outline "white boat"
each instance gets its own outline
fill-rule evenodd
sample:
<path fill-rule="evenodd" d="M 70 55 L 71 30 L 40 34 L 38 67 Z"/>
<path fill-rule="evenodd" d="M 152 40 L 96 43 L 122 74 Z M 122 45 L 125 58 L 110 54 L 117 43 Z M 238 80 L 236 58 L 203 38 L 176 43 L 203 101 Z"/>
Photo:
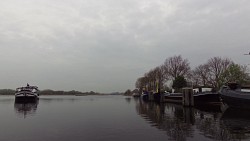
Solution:
<path fill-rule="evenodd" d="M 22 87 L 16 88 L 15 96 L 15 100 L 16 102 L 21 101 L 33 101 L 38 99 L 39 97 L 38 91 L 39 93 L 39 91 L 37 86 L 29 86 L 29 85 L 28 83 L 26 87 Z"/>

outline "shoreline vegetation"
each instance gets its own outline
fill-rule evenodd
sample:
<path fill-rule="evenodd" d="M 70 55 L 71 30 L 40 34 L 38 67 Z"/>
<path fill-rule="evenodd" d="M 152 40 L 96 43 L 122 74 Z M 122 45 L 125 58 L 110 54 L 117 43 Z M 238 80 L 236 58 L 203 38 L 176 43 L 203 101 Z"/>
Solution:
<path fill-rule="evenodd" d="M 123 93 L 116 92 L 112 93 L 100 93 L 91 91 L 89 92 L 82 92 L 73 90 L 71 91 L 58 91 L 47 89 L 48 90 L 43 90 L 39 91 L 39 94 L 42 95 L 68 95 L 82 96 L 93 95 L 122 95 Z M 15 90 L 11 89 L 0 89 L 0 95 L 15 95 Z"/>
<path fill-rule="evenodd" d="M 180 92 L 182 87 L 190 86 L 195 87 L 208 87 L 213 88 L 218 91 L 223 85 L 229 82 L 233 82 L 237 83 L 241 85 L 250 85 L 250 79 L 249 70 L 247 65 L 238 64 L 229 58 L 215 57 L 211 58 L 205 62 L 197 66 L 192 68 L 188 59 L 183 59 L 181 55 L 176 55 L 171 57 L 166 58 L 163 64 L 151 69 L 143 75 L 136 80 L 135 84 L 135 88 L 139 90 L 139 93 L 142 93 L 143 90 L 150 91 L 156 91 L 160 92 L 162 91 L 175 92 Z M 128 90 L 124 93 L 129 93 L 133 91 Z"/>

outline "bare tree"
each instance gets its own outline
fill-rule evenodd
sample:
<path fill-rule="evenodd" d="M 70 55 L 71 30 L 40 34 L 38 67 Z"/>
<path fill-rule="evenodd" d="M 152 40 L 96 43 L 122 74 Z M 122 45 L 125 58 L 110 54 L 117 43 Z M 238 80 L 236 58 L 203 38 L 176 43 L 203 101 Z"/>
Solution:
<path fill-rule="evenodd" d="M 143 77 L 137 79 L 136 84 L 135 84 L 137 89 L 138 87 L 140 90 L 144 89 L 148 91 L 156 91 L 160 92 L 161 88 L 163 88 L 164 82 L 165 82 L 167 78 L 165 72 L 164 66 L 159 66 L 155 68 L 150 70 L 149 72 L 145 73 Z"/>
<path fill-rule="evenodd" d="M 148 84 L 148 89 L 149 91 L 154 90 L 155 90 L 156 86 L 156 71 L 153 69 L 151 69 L 147 74 L 149 79 L 148 82 L 149 86 Z"/>
<path fill-rule="evenodd" d="M 183 59 L 180 54 L 179 56 L 175 56 L 168 58 L 165 60 L 164 65 L 166 73 L 167 74 L 173 79 L 175 79 L 179 76 L 188 76 L 186 75 L 190 74 L 190 70 L 191 70 L 189 65 L 189 61 L 187 59 Z"/>
<path fill-rule="evenodd" d="M 209 75 L 208 80 L 208 84 L 209 84 L 218 89 L 219 88 L 221 84 L 220 83 L 220 79 L 221 75 L 225 72 L 230 65 L 230 64 L 234 64 L 232 63 L 234 62 L 227 58 L 216 57 L 209 59 L 206 65 L 208 65 Z"/>
<path fill-rule="evenodd" d="M 143 77 L 138 78 L 135 84 L 135 87 L 139 89 L 139 90 L 141 93 L 143 89 L 146 88 L 147 83 L 147 79 L 145 76 Z"/>
<path fill-rule="evenodd" d="M 200 65 L 193 70 L 192 72 L 192 76 L 193 82 L 196 84 L 194 85 L 201 86 L 199 85 L 206 86 L 210 84 L 208 84 L 209 72 L 209 68 L 208 64 L 204 64 Z"/>
<path fill-rule="evenodd" d="M 156 82 L 158 85 L 158 92 L 160 92 L 163 87 L 164 83 L 167 79 L 167 74 L 165 72 L 165 68 L 162 64 L 161 66 L 159 66 L 154 69 L 156 76 Z"/>

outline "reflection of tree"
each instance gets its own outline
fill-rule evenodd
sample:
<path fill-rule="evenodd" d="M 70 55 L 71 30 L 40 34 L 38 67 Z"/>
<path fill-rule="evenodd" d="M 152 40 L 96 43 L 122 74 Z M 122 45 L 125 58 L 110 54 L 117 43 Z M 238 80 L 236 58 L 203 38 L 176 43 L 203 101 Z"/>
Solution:
<path fill-rule="evenodd" d="M 46 103 L 57 102 L 68 101 L 73 102 L 78 101 L 81 99 L 79 97 L 73 96 L 60 96 L 62 97 L 54 96 L 45 96 L 38 98 L 41 99 L 39 100 Z"/>
<path fill-rule="evenodd" d="M 210 106 L 209 111 L 202 111 L 195 108 L 187 108 L 180 105 L 165 104 L 147 103 L 141 101 L 136 103 L 136 107 L 138 114 L 142 116 L 150 125 L 166 132 L 170 139 L 171 140 L 185 141 L 188 137 L 192 138 L 195 134 L 194 130 L 197 129 L 204 138 L 208 138 L 214 140 L 220 140 L 224 141 L 233 140 L 250 139 L 250 112 L 241 110 L 228 109 L 222 114 L 218 109 L 218 107 L 214 107 L 214 112 Z"/>
<path fill-rule="evenodd" d="M 201 133 L 203 135 L 208 138 L 210 138 L 216 140 L 228 141 L 229 140 L 235 140 L 248 139 L 250 136 L 250 114 L 246 114 L 248 113 L 241 110 L 232 111 L 231 109 L 227 109 L 223 114 L 222 116 L 221 113 L 217 113 L 209 112 L 211 113 L 201 111 L 197 111 L 196 116 L 196 124 L 195 122 L 196 127 Z"/>
<path fill-rule="evenodd" d="M 196 128 L 199 129 L 200 133 L 206 137 L 209 138 L 219 140 L 228 140 L 228 135 L 225 130 L 222 130 L 219 123 L 219 119 L 214 117 L 218 117 L 210 113 L 203 112 L 197 111 L 196 116 Z"/>
<path fill-rule="evenodd" d="M 126 97 L 125 99 L 127 103 L 130 103 L 131 101 L 131 97 Z"/>
<path fill-rule="evenodd" d="M 25 118 L 29 115 L 34 115 L 36 112 L 38 104 L 38 99 L 37 101 L 29 102 L 15 102 L 14 107 L 15 110 L 17 114 L 23 116 Z"/>
<path fill-rule="evenodd" d="M 147 103 L 139 102 L 137 106 L 137 111 L 139 115 L 140 115 L 145 119 L 153 126 L 161 130 L 166 131 L 166 134 L 171 138 L 169 139 L 174 140 L 185 141 L 187 137 L 191 137 L 193 131 L 191 125 L 190 127 L 190 123 L 186 123 L 184 122 L 185 120 L 183 116 L 183 109 L 178 107 L 171 107 L 173 106 L 168 107 L 162 104 L 151 103 Z"/>
<path fill-rule="evenodd" d="M 165 130 L 167 135 L 170 136 L 170 139 L 181 141 L 185 141 L 187 137 L 191 137 L 193 136 L 193 132 L 192 123 L 193 123 L 192 110 L 189 109 L 191 108 L 185 108 L 179 107 L 178 105 L 176 106 L 170 107 L 166 107 L 165 112 L 165 119 L 163 123 L 160 127 Z"/>
<path fill-rule="evenodd" d="M 231 136 L 230 136 L 232 140 L 239 139 L 237 140 L 245 139 L 249 139 L 250 137 L 250 115 L 249 110 L 239 109 L 232 108 L 228 108 L 224 113 L 221 119 L 221 125 L 229 132 Z"/>

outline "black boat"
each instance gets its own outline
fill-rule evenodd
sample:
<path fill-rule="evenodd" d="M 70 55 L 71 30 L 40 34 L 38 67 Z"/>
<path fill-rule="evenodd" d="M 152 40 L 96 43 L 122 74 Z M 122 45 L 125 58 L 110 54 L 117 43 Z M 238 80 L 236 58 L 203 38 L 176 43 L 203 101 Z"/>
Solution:
<path fill-rule="evenodd" d="M 143 91 L 141 95 L 142 100 L 147 101 L 149 100 L 149 92 L 145 91 Z"/>
<path fill-rule="evenodd" d="M 219 93 L 214 91 L 211 89 L 212 90 L 206 89 L 208 90 L 204 90 L 197 92 L 194 91 L 194 105 L 220 105 L 221 103 L 221 99 Z"/>
<path fill-rule="evenodd" d="M 181 104 L 182 103 L 182 99 L 183 95 L 182 93 L 165 93 L 164 96 L 164 100 L 165 102 L 174 103 L 180 103 Z"/>
<path fill-rule="evenodd" d="M 221 96 L 221 97 L 226 104 L 231 107 L 234 107 L 246 109 L 250 109 L 250 89 L 246 89 L 246 88 L 240 86 L 239 84 L 235 83 L 229 83 L 228 85 L 222 86 L 222 87 L 219 92 Z"/>
<path fill-rule="evenodd" d="M 212 88 L 196 88 L 198 89 L 193 89 L 194 105 L 204 105 L 215 104 L 219 104 L 221 103 L 221 99 L 219 93 L 215 92 Z M 179 103 L 181 104 L 183 100 L 183 94 L 181 93 L 165 93 L 164 97 L 164 101 L 166 102 L 175 103 Z"/>

